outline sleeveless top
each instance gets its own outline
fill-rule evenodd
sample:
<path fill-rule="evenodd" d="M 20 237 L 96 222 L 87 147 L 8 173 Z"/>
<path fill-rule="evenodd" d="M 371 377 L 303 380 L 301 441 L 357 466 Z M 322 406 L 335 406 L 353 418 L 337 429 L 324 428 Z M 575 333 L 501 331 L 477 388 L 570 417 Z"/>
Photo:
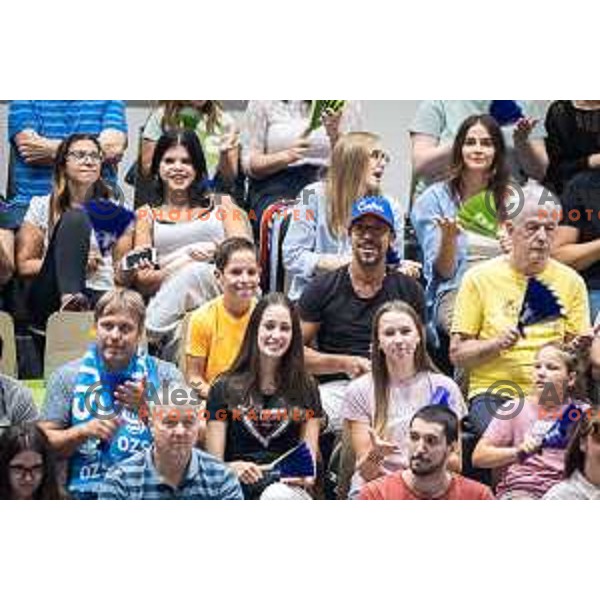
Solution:
<path fill-rule="evenodd" d="M 223 220 L 223 213 L 218 207 L 204 213 L 199 217 L 189 221 L 162 221 L 158 219 L 153 219 L 153 234 L 154 246 L 157 252 L 158 259 L 162 261 L 166 258 L 172 258 L 178 255 L 186 253 L 190 247 L 200 242 L 212 242 L 218 244 L 225 240 L 225 232 Z"/>

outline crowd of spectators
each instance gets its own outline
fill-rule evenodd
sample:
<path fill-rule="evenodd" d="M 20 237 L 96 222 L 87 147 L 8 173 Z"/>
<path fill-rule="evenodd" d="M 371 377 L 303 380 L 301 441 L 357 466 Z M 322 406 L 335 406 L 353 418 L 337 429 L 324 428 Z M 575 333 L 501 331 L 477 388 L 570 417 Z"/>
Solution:
<path fill-rule="evenodd" d="M 0 304 L 16 323 L 21 380 L 0 374 L 0 499 L 600 499 L 600 416 L 596 409 L 600 362 L 600 128 L 600 101 L 554 101 L 542 115 L 529 101 L 423 101 L 409 129 L 411 155 L 397 158 L 411 163 L 414 185 L 407 199 L 387 192 L 384 172 L 391 159 L 378 133 L 365 131 L 360 101 L 329 101 L 319 114 L 317 101 L 250 101 L 239 122 L 216 100 L 159 101 L 140 132 L 128 131 L 124 101 L 11 101 L 8 108 L 9 182 L 0 210 Z M 43 382 L 44 402 L 36 403 L 30 390 L 27 338 L 43 356 L 47 325 L 53 313 L 93 312 L 94 329 L 85 354 L 53 371 Z M 284 279 L 276 292 L 261 288 L 261 274 L 277 245 Z M 128 142 L 140 149 L 134 165 L 121 164 Z M 118 187 L 118 171 L 127 166 L 131 191 Z M 406 259 L 410 243 L 416 244 L 418 261 Z M 286 214 L 272 208 L 281 205 L 294 209 Z"/>

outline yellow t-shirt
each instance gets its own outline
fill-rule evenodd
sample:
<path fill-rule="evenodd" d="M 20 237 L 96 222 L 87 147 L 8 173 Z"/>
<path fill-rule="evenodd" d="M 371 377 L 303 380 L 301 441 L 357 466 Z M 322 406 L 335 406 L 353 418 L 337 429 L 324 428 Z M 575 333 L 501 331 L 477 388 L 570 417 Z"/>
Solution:
<path fill-rule="evenodd" d="M 509 381 L 517 384 L 526 395 L 532 385 L 533 365 L 536 352 L 546 343 L 563 341 L 567 335 L 576 335 L 590 329 L 590 322 L 587 288 L 581 276 L 569 267 L 551 259 L 546 268 L 537 278 L 553 290 L 557 295 L 564 309 L 564 318 L 525 327 L 525 337 L 520 338 L 515 346 L 494 359 L 470 370 L 469 397 L 497 389 L 498 382 Z M 465 274 L 456 298 L 451 332 L 473 335 L 483 340 L 491 339 L 500 335 L 510 327 L 517 325 L 527 286 L 527 277 L 514 270 L 506 256 L 500 256 L 474 267 Z"/>
<path fill-rule="evenodd" d="M 188 330 L 186 350 L 188 355 L 206 359 L 206 364 L 204 377 L 210 385 L 216 377 L 228 369 L 236 358 L 242 343 L 250 317 L 255 305 L 255 301 L 253 301 L 249 310 L 241 317 L 237 318 L 226 311 L 222 295 L 199 307 L 192 315 Z"/>

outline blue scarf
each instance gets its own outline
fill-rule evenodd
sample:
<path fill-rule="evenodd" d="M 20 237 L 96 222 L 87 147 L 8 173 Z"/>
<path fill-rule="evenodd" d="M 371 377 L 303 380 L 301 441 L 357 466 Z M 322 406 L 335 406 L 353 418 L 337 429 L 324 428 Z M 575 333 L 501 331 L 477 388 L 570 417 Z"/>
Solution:
<path fill-rule="evenodd" d="M 114 394 L 116 387 L 128 380 L 139 381 L 146 377 L 148 391 L 157 390 L 159 385 L 156 365 L 153 359 L 139 349 L 123 372 L 108 372 L 99 354 L 96 344 L 92 344 L 84 356 L 76 379 L 71 412 L 71 427 L 83 424 L 94 418 L 118 418 L 118 427 L 109 443 L 96 438 L 89 438 L 80 446 L 72 456 L 69 465 L 69 491 L 73 492 L 96 493 L 107 470 L 114 464 L 150 446 L 152 441 L 150 430 L 135 411 L 115 401 Z"/>

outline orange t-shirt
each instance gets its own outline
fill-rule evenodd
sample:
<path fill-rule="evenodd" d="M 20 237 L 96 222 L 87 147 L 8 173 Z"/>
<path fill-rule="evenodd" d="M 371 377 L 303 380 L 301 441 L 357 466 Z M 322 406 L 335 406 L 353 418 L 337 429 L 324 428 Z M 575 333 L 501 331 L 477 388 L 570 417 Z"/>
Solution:
<path fill-rule="evenodd" d="M 406 485 L 401 470 L 390 475 L 380 478 L 365 485 L 359 495 L 359 500 L 425 500 L 429 498 L 419 496 Z M 493 500 L 494 496 L 488 487 L 480 483 L 458 475 L 453 475 L 452 482 L 444 495 L 434 499 L 439 500 Z"/>

